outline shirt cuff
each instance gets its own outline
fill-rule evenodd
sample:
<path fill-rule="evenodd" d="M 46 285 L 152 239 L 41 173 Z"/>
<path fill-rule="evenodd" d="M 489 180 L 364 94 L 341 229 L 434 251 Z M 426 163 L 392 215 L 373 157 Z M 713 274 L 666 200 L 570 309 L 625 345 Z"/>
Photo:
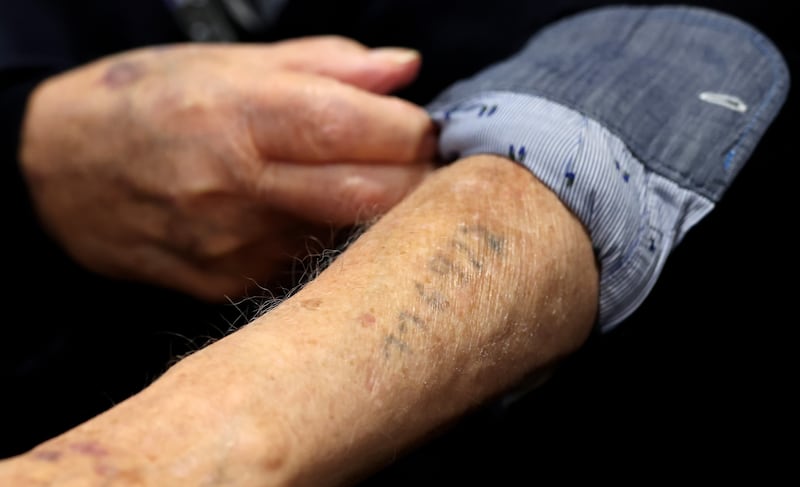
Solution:
<path fill-rule="evenodd" d="M 774 45 L 754 28 L 726 14 L 694 7 L 622 7 L 595 9 L 557 22 L 537 35 L 515 56 L 449 88 L 427 107 L 441 128 L 440 153 L 448 159 L 480 153 L 503 155 L 526 166 L 561 198 L 585 225 L 595 246 L 600 272 L 600 306 L 597 325 L 602 332 L 610 330 L 636 310 L 653 287 L 672 248 L 679 243 L 687 231 L 713 209 L 748 158 L 784 102 L 789 86 L 788 68 Z"/>

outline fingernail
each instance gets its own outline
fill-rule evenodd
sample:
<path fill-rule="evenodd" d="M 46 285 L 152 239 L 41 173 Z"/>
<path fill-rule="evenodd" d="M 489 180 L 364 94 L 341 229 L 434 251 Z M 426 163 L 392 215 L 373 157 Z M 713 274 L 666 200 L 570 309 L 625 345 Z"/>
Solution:
<path fill-rule="evenodd" d="M 383 47 L 381 48 L 376 48 L 371 50 L 370 55 L 397 64 L 406 64 L 419 59 L 420 57 L 420 53 L 414 49 L 394 47 Z"/>

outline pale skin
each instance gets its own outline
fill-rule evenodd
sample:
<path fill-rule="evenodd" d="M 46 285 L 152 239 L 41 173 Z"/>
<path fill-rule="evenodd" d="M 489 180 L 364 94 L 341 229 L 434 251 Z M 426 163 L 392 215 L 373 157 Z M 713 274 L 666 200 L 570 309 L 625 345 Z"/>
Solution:
<path fill-rule="evenodd" d="M 0 484 L 20 486 L 178 486 L 217 485 L 254 486 L 338 486 L 352 484 L 427 438 L 430 434 L 475 407 L 515 387 L 527 376 L 551 367 L 583 345 L 596 319 L 598 273 L 586 230 L 555 195 L 520 165 L 498 156 L 479 155 L 467 158 L 434 172 L 401 202 L 386 213 L 314 280 L 274 309 L 235 332 L 180 361 L 146 389 L 91 420 L 19 456 L 0 462 Z"/>
<path fill-rule="evenodd" d="M 175 289 L 213 302 L 243 295 L 255 283 L 266 284 L 294 258 L 305 252 L 311 235 L 327 243 L 333 229 L 367 221 L 396 204 L 431 170 L 436 140 L 435 128 L 424 109 L 389 94 L 415 79 L 421 61 L 417 52 L 396 48 L 371 49 L 340 37 L 319 37 L 256 45 L 180 45 L 141 49 L 103 58 L 42 82 L 30 98 L 21 140 L 20 163 L 43 226 L 78 263 L 96 272 L 117 278 L 138 280 Z"/>

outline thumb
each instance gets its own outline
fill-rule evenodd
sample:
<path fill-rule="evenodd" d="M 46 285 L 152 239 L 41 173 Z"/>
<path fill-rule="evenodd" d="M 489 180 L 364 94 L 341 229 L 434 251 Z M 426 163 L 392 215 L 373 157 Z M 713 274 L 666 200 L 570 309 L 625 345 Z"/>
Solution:
<path fill-rule="evenodd" d="M 351 39 L 334 36 L 300 38 L 278 42 L 271 47 L 275 67 L 329 77 L 374 93 L 387 94 L 409 84 L 417 77 L 421 64 L 421 56 L 419 52 L 410 48 L 395 47 L 369 48 Z"/>

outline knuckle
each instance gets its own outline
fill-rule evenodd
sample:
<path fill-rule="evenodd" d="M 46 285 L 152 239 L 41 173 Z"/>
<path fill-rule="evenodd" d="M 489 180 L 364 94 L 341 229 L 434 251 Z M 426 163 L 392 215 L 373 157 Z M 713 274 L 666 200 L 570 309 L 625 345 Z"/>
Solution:
<path fill-rule="evenodd" d="M 300 128 L 301 138 L 306 147 L 317 159 L 326 160 L 336 155 L 339 147 L 356 142 L 358 131 L 357 111 L 351 105 L 336 97 L 317 96 L 314 102 L 306 105 L 305 116 Z"/>

